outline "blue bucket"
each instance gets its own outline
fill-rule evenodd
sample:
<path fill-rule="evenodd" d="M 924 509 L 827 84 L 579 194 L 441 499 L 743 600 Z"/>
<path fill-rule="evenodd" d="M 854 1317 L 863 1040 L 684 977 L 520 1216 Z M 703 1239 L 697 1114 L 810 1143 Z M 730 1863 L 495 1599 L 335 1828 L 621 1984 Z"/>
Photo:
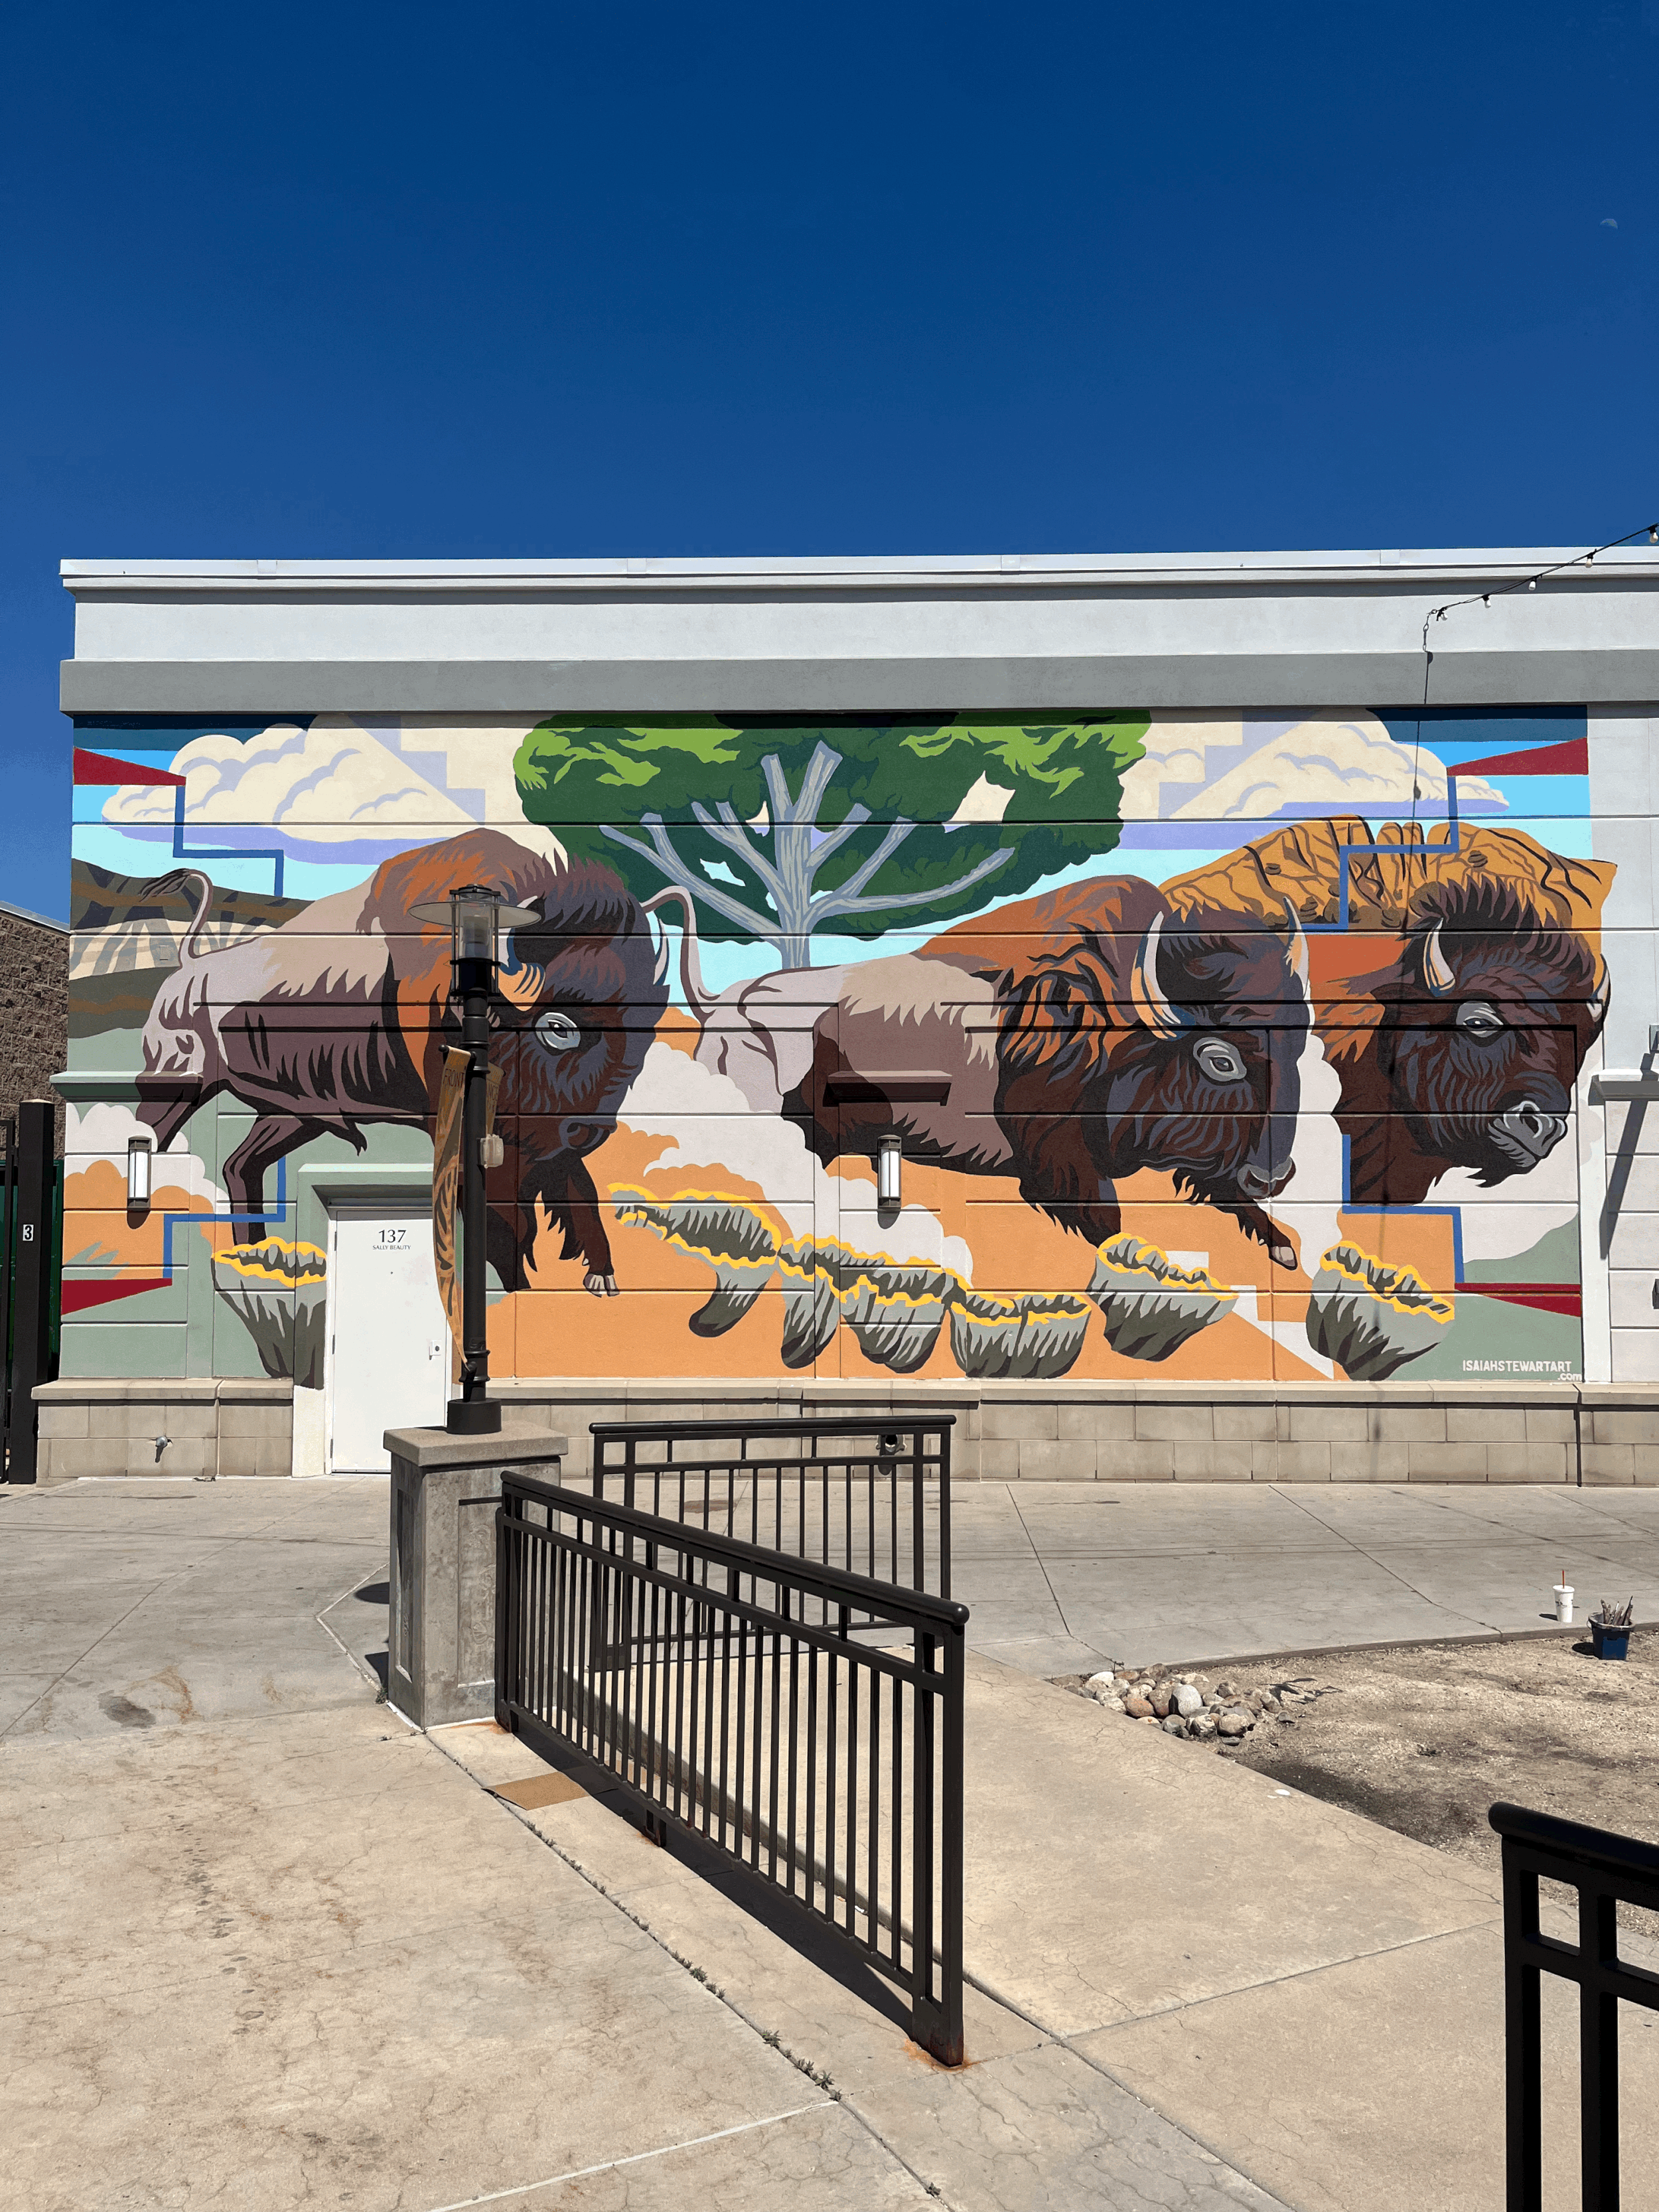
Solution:
<path fill-rule="evenodd" d="M 1593 1619 L 1589 1624 L 1595 1656 L 1605 1660 L 1623 1661 L 1627 1659 L 1629 1638 L 1631 1631 L 1629 1627 L 1607 1627 Z"/>

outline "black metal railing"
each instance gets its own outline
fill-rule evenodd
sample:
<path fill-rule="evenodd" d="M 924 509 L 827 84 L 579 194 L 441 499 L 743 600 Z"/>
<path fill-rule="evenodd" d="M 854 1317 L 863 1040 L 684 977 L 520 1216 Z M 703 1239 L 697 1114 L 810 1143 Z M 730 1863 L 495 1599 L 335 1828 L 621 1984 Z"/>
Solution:
<path fill-rule="evenodd" d="M 580 1492 L 506 1474 L 497 1518 L 496 1719 L 536 1747 L 568 1747 L 601 1769 L 660 1838 L 674 1829 L 694 1833 L 910 1990 L 914 2039 L 947 2065 L 962 2063 L 964 1607 Z M 885 1632 L 871 1640 L 848 1633 L 856 1617 Z"/>
<path fill-rule="evenodd" d="M 1579 1994 L 1582 2203 L 1584 2212 L 1617 2212 L 1620 2203 L 1618 2008 L 1621 1998 L 1659 2011 L 1659 1976 L 1619 1959 L 1616 1908 L 1620 1902 L 1659 1910 L 1659 1847 L 1501 1802 L 1491 1808 L 1488 1820 L 1502 1838 L 1505 1984 L 1507 2212 L 1540 2212 L 1542 2199 L 1540 1972 L 1552 1972 L 1577 1984 Z M 1576 1945 L 1543 1934 L 1539 1926 L 1540 1877 L 1571 1885 L 1577 1893 L 1578 1941 Z"/>
<path fill-rule="evenodd" d="M 884 1414 L 871 1417 L 803 1418 L 592 1425 L 594 1495 L 617 1497 L 622 1504 L 882 1582 L 948 1598 L 951 1594 L 951 1444 L 955 1416 Z M 928 1530 L 930 1504 L 937 1507 L 934 1529 Z"/>

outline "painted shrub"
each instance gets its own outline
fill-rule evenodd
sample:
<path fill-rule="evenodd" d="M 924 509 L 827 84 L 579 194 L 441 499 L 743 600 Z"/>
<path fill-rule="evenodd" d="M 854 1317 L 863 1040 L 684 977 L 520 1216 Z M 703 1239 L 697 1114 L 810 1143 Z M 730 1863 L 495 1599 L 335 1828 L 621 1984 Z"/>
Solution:
<path fill-rule="evenodd" d="M 1611 997 L 1599 926 L 1613 869 L 1594 856 L 1583 714 L 1157 715 L 1123 709 L 1064 720 L 347 717 L 88 727 L 77 751 L 64 1372 L 280 1374 L 319 1388 L 327 1289 L 319 1177 L 429 1162 L 437 1070 L 452 1034 L 446 941 L 410 911 L 462 880 L 491 883 L 536 916 L 509 945 L 496 1016 L 504 1159 L 489 1181 L 494 1366 L 520 1374 L 1297 1380 L 1579 1370 L 1576 1088 Z M 151 1206 L 125 1206 L 127 1142 L 158 1143 Z M 878 1200 L 876 1156 L 896 1136 L 903 1152 L 900 1202 Z"/>

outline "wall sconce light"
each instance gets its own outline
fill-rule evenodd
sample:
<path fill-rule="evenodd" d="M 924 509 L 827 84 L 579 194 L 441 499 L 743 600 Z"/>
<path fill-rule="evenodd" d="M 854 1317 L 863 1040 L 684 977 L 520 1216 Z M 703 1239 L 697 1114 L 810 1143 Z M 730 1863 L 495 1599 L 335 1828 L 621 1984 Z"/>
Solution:
<path fill-rule="evenodd" d="M 898 1208 L 902 1203 L 901 1164 L 902 1160 L 902 1140 L 897 1135 L 882 1137 L 878 1140 L 878 1203 L 881 1208 Z"/>
<path fill-rule="evenodd" d="M 149 1205 L 152 1193 L 152 1139 L 135 1137 L 128 1141 L 127 1199 L 130 1206 L 142 1207 Z"/>

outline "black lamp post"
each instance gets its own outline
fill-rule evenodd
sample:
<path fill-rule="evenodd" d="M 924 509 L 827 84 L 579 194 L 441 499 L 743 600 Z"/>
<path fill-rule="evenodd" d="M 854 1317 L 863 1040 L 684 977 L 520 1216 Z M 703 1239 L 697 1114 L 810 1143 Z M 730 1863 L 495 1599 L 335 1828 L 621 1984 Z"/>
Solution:
<path fill-rule="evenodd" d="M 500 893 L 482 885 L 465 885 L 453 890 L 447 900 L 416 905 L 411 910 L 416 919 L 448 927 L 452 933 L 452 996 L 462 1007 L 462 1042 L 469 1055 L 463 1107 L 461 1152 L 462 1334 L 461 1396 L 447 1405 L 447 1430 L 459 1434 L 494 1433 L 501 1429 L 501 1407 L 488 1398 L 486 1164 L 486 1088 L 489 1073 L 489 1004 L 495 991 L 500 932 L 541 920 L 533 910 L 506 905 Z"/>

